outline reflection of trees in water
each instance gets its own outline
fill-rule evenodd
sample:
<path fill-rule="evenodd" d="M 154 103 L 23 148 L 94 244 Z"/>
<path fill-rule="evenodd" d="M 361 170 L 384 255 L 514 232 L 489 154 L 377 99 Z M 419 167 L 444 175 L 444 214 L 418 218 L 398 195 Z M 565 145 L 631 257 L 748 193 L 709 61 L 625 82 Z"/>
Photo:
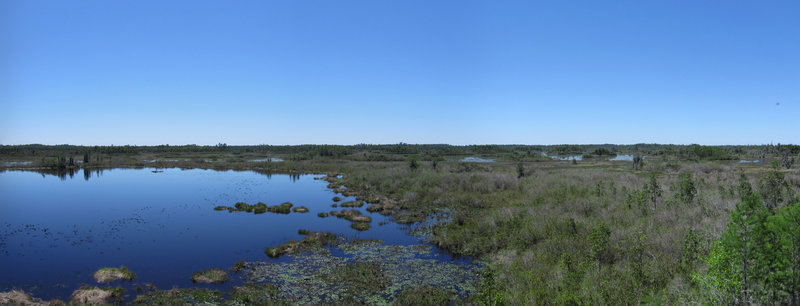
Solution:
<path fill-rule="evenodd" d="M 104 170 L 102 169 L 93 169 L 68 168 L 66 169 L 49 169 L 27 170 L 21 170 L 26 171 L 36 172 L 42 175 L 43 179 L 44 178 L 49 175 L 58 177 L 60 180 L 64 181 L 68 178 L 73 179 L 78 172 L 82 170 L 84 180 L 88 181 L 93 175 L 98 177 L 101 176 Z"/>
<path fill-rule="evenodd" d="M 71 168 L 70 168 L 64 169 L 48 169 L 26 170 L 8 170 L 4 169 L 3 171 L 30 171 L 39 173 L 44 177 L 49 175 L 56 176 L 60 179 L 65 180 L 68 178 L 72 179 L 82 171 L 84 180 L 87 181 L 94 176 L 95 177 L 102 176 L 104 169 Z M 258 174 L 263 175 L 270 179 L 272 178 L 273 174 L 286 175 L 294 182 L 300 180 L 301 174 L 295 173 L 276 173 L 271 170 L 259 169 L 255 170 L 235 170 L 238 171 L 251 171 Z M 229 170 L 221 170 L 225 172 Z"/>
<path fill-rule="evenodd" d="M 273 170 L 259 169 L 251 170 L 251 171 L 265 176 L 269 179 L 271 179 L 273 174 L 286 175 L 290 178 L 292 182 L 295 182 L 300 179 L 301 175 L 302 174 L 294 173 L 278 173 L 271 171 Z"/>

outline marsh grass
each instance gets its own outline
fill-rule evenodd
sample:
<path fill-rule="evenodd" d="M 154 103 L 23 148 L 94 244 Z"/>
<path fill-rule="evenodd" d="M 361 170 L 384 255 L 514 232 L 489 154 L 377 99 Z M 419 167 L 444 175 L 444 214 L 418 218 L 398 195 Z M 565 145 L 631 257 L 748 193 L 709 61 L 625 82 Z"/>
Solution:
<path fill-rule="evenodd" d="M 275 247 L 265 249 L 265 254 L 272 258 L 277 258 L 285 254 L 299 254 L 304 252 L 308 252 L 320 249 L 327 246 L 338 245 L 341 239 L 336 235 L 331 233 L 313 232 L 308 232 L 301 241 L 292 240 Z"/>
<path fill-rule="evenodd" d="M 365 222 L 353 222 L 355 223 L 351 223 L 351 227 L 359 231 L 365 231 L 370 229 L 370 227 L 369 223 Z"/>
<path fill-rule="evenodd" d="M 131 281 L 136 278 L 136 274 L 128 269 L 125 265 L 118 268 L 114 267 L 110 267 L 102 268 L 96 271 L 93 275 L 94 279 L 98 282 L 103 283 L 119 280 Z"/>
<path fill-rule="evenodd" d="M 303 206 L 293 207 L 292 211 L 299 213 L 305 213 L 309 212 L 309 209 L 307 207 Z"/>
<path fill-rule="evenodd" d="M 361 207 L 365 204 L 364 203 L 363 201 L 347 201 L 349 202 L 344 202 L 338 205 L 341 207 L 351 208 L 356 207 Z"/>
<path fill-rule="evenodd" d="M 228 279 L 227 273 L 225 271 L 218 268 L 209 269 L 193 273 L 191 279 L 193 283 L 204 283 L 208 284 L 209 283 L 220 284 L 226 282 Z"/>

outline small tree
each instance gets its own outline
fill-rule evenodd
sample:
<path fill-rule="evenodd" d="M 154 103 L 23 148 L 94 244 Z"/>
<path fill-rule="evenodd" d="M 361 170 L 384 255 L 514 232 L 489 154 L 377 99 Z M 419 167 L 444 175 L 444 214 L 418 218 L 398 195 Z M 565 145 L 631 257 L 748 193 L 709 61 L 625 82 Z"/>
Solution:
<path fill-rule="evenodd" d="M 525 176 L 525 170 L 524 166 L 522 162 L 519 162 L 517 165 L 518 178 L 521 178 Z"/>
<path fill-rule="evenodd" d="M 662 189 L 657 180 L 656 173 L 651 174 L 649 183 L 645 185 L 644 189 L 648 194 L 651 202 L 653 206 L 653 210 L 656 210 L 657 206 L 657 201 L 661 198 L 663 193 Z"/>
<path fill-rule="evenodd" d="M 419 167 L 418 162 L 418 157 L 415 155 L 411 155 L 408 160 L 409 168 L 409 169 L 413 171 L 417 169 Z"/>
<path fill-rule="evenodd" d="M 636 170 L 641 170 L 643 166 L 643 158 L 639 155 L 635 155 L 633 159 L 633 169 Z"/>
<path fill-rule="evenodd" d="M 679 175 L 676 188 L 677 188 L 677 192 L 676 196 L 684 203 L 688 204 L 693 203 L 695 198 L 697 194 L 697 190 L 695 181 L 691 172 L 684 172 Z"/>
<path fill-rule="evenodd" d="M 588 241 L 590 246 L 590 254 L 593 259 L 597 261 L 599 269 L 601 263 L 608 260 L 608 255 L 610 243 L 610 236 L 611 232 L 607 225 L 601 222 L 590 229 L 590 233 L 588 237 Z"/>

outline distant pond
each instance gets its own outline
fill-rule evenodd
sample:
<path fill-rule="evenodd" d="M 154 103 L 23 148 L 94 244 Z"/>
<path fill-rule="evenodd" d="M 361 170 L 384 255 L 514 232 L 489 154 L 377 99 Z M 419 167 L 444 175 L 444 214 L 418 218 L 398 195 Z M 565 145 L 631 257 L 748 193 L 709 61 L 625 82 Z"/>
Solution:
<path fill-rule="evenodd" d="M 135 295 L 132 285 L 150 283 L 161 289 L 195 287 L 223 289 L 242 284 L 240 279 L 221 285 L 198 285 L 189 280 L 192 273 L 213 267 L 228 268 L 236 261 L 291 262 L 291 255 L 275 259 L 265 256 L 264 249 L 292 240 L 302 240 L 299 229 L 306 229 L 313 232 L 331 232 L 355 239 L 379 239 L 394 245 L 422 245 L 419 237 L 408 234 L 408 227 L 391 222 L 390 217 L 368 212 L 366 206 L 353 208 L 372 218 L 370 230 L 362 231 L 351 228 L 349 221 L 334 217 L 320 218 L 318 213 L 341 209 L 331 207 L 335 193 L 326 187 L 327 182 L 313 179 L 314 175 L 261 174 L 251 171 L 233 171 L 158 169 L 147 168 L 94 171 L 57 176 L 13 170 L 0 173 L 0 292 L 21 288 L 39 298 L 68 300 L 70 294 L 82 284 L 97 285 L 92 275 L 98 268 L 126 266 L 138 275 L 133 283 L 111 284 L 127 286 L 129 294 Z M 237 202 L 275 204 L 290 202 L 308 208 L 308 213 L 292 212 L 288 214 L 215 211 L 214 207 L 221 205 L 232 206 Z M 469 261 L 452 257 L 440 251 L 434 251 L 425 258 L 442 262 Z M 343 202 L 356 199 L 339 195 Z"/>

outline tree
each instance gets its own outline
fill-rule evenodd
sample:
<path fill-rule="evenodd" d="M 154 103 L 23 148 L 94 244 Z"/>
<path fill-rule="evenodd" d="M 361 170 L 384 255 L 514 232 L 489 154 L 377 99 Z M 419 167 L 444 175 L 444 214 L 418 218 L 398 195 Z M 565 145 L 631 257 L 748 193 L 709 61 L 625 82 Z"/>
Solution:
<path fill-rule="evenodd" d="M 693 175 L 691 172 L 684 172 L 679 175 L 676 188 L 677 188 L 677 192 L 676 196 L 684 203 L 689 204 L 693 202 L 697 194 L 697 190 Z"/>
<path fill-rule="evenodd" d="M 588 237 L 588 241 L 590 246 L 590 254 L 592 258 L 598 262 L 598 270 L 601 262 L 608 261 L 609 246 L 610 244 L 610 236 L 611 232 L 609 228 L 606 224 L 601 222 L 593 227 L 592 228 Z"/>
<path fill-rule="evenodd" d="M 759 181 L 759 193 L 764 201 L 768 209 L 772 211 L 778 207 L 783 202 L 789 198 L 789 191 L 788 184 L 784 178 L 784 174 L 779 171 L 776 165 L 773 170 L 761 177 Z"/>
<path fill-rule="evenodd" d="M 633 169 L 636 170 L 641 170 L 643 166 L 643 158 L 639 155 L 635 155 L 633 159 Z"/>
<path fill-rule="evenodd" d="M 656 173 L 651 174 L 649 183 L 645 185 L 644 189 L 648 194 L 651 202 L 653 206 L 653 210 L 656 210 L 657 202 L 662 196 L 663 192 L 662 189 L 657 180 Z"/>
<path fill-rule="evenodd" d="M 525 176 L 525 170 L 524 166 L 522 162 L 519 162 L 517 165 L 518 178 L 521 178 Z"/>
<path fill-rule="evenodd" d="M 408 160 L 409 168 L 413 171 L 417 169 L 419 165 L 418 164 L 418 157 L 415 155 L 411 155 Z"/>
<path fill-rule="evenodd" d="M 725 304 L 738 303 L 753 303 L 752 293 L 757 288 L 756 283 L 763 279 L 763 275 L 758 275 L 764 270 L 760 267 L 763 263 L 758 260 L 764 258 L 758 253 L 762 249 L 760 245 L 763 241 L 764 229 L 763 225 L 768 213 L 760 198 L 755 195 L 750 195 L 737 204 L 735 209 L 731 214 L 731 218 L 727 230 L 715 245 L 707 261 L 708 269 L 706 276 L 700 278 L 702 283 L 706 288 L 713 302 Z"/>

